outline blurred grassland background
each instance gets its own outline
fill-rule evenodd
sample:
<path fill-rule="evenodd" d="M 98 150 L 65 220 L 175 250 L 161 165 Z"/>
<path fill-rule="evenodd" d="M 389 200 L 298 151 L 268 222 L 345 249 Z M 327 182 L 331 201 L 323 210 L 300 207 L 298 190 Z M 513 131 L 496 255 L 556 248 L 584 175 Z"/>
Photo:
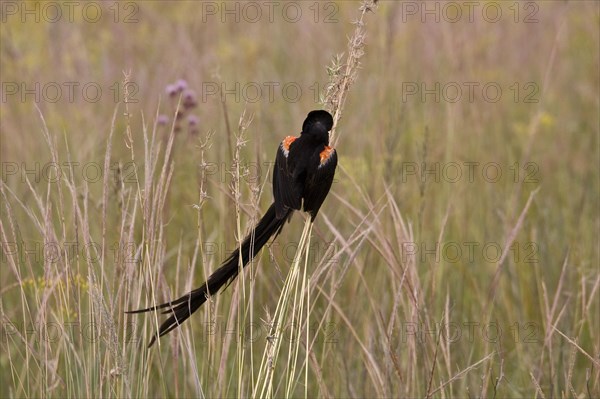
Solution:
<path fill-rule="evenodd" d="M 241 11 L 245 3 L 213 2 L 218 14 L 209 16 L 206 2 L 153 2 L 97 3 L 104 12 L 97 22 L 86 22 L 77 6 L 74 21 L 51 22 L 7 14 L 0 27 L 2 200 L 0 397 L 130 397 L 251 396 L 266 341 L 265 331 L 248 340 L 249 323 L 263 324 L 274 310 L 303 223 L 297 214 L 268 252 L 258 257 L 243 282 L 235 283 L 149 352 L 144 348 L 155 327 L 154 316 L 125 316 L 123 311 L 171 299 L 202 283 L 236 245 L 235 195 L 231 193 L 233 158 L 240 115 L 252 116 L 240 154 L 241 167 L 247 169 L 240 186 L 241 228 L 244 235 L 272 201 L 269 165 L 283 136 L 298 134 L 306 112 L 322 107 L 317 98 L 328 82 L 327 69 L 335 55 L 346 51 L 359 3 L 346 1 L 322 3 L 296 2 L 303 15 L 294 24 L 282 17 L 283 3 L 275 7 L 271 23 L 264 3 L 258 3 L 263 17 L 250 23 Z M 439 19 L 408 14 L 407 2 L 383 2 L 366 17 L 367 37 L 359 75 L 350 92 L 338 130 L 339 170 L 314 229 L 315 261 L 307 265 L 312 284 L 311 347 L 306 388 L 302 371 L 292 395 L 350 397 L 600 397 L 599 156 L 599 5 L 590 1 L 499 2 L 503 18 L 492 24 L 480 14 L 487 2 L 477 2 L 473 21 L 446 22 L 441 1 Z M 166 95 L 166 86 L 182 78 L 197 94 L 197 105 L 185 114 L 199 117 L 195 133 L 183 118 L 165 165 L 171 123 L 155 126 L 156 114 L 172 118 L 177 100 Z M 58 102 L 22 94 L 22 84 L 32 89 L 37 81 L 42 88 L 53 82 L 64 88 Z M 290 374 L 282 360 L 275 367 L 274 396 L 284 396 L 283 382 Z M 81 88 L 92 81 L 103 89 L 97 102 L 84 99 Z M 481 88 L 491 82 L 503 90 L 497 103 L 485 99 Z M 482 166 L 496 163 L 503 174 L 495 182 L 482 175 Z M 43 177 L 50 161 L 63 165 L 59 181 Z M 130 73 L 130 102 L 124 106 L 123 71 Z M 221 85 L 234 92 L 223 96 L 205 92 Z M 455 82 L 463 90 L 461 99 L 449 102 Z M 79 82 L 70 102 L 64 82 Z M 93 170 L 81 166 L 92 163 L 105 173 L 95 182 Z M 65 256 L 65 247 L 78 241 L 77 256 Z M 244 94 L 254 98 L 254 85 L 263 88 L 257 102 L 245 101 Z M 301 87 L 297 102 L 292 88 L 284 96 L 283 85 Z M 239 22 L 222 10 L 239 8 Z M 155 152 L 145 150 L 144 128 Z M 462 174 L 455 180 L 450 166 L 458 164 Z M 507 253 L 500 263 L 494 249 L 498 246 Z M 72 178 L 64 163 L 77 161 Z M 55 242 L 63 256 L 48 256 Z M 422 91 L 434 89 L 439 82 L 438 99 Z M 252 295 L 241 300 L 241 283 Z M 471 102 L 467 82 L 476 82 Z M 27 2 L 17 6 L 40 7 L 45 3 Z M 468 176 L 470 162 L 475 162 L 473 180 Z M 200 146 L 211 131 L 210 145 Z M 15 82 L 21 90 L 8 95 Z"/>

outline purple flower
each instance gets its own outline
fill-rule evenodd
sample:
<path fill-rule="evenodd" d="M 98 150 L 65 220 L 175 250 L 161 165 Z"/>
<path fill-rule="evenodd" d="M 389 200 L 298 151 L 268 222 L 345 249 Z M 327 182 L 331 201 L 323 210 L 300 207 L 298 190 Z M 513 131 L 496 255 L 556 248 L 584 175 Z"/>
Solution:
<path fill-rule="evenodd" d="M 197 105 L 196 94 L 193 90 L 189 89 L 188 89 L 184 91 L 183 96 L 183 107 L 187 109 L 195 107 Z"/>
<path fill-rule="evenodd" d="M 195 115 L 189 115 L 187 119 L 188 119 L 188 123 L 190 127 L 194 127 L 198 126 L 199 122 L 199 118 Z"/>
<path fill-rule="evenodd" d="M 165 125 L 169 122 L 169 118 L 165 115 L 159 115 L 157 120 L 157 124 L 160 125 Z"/>
<path fill-rule="evenodd" d="M 174 97 L 178 92 L 177 86 L 174 84 L 168 84 L 166 87 L 166 92 L 170 97 Z"/>
<path fill-rule="evenodd" d="M 176 88 L 179 93 L 183 92 L 184 90 L 188 88 L 188 85 L 186 81 L 182 79 L 178 79 L 174 84 Z"/>

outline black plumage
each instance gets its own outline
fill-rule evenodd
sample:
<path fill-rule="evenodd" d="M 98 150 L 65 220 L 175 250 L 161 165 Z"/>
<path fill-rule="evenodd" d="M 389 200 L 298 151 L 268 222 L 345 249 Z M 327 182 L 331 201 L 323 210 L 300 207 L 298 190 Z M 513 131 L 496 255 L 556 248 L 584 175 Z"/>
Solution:
<path fill-rule="evenodd" d="M 238 276 L 240 260 L 244 268 L 268 241 L 280 233 L 285 223 L 291 216 L 294 210 L 302 209 L 310 214 L 313 222 L 331 187 L 337 164 L 337 152 L 329 146 L 329 132 L 333 125 L 333 119 L 328 112 L 321 110 L 309 112 L 304 122 L 302 131 L 299 137 L 287 136 L 278 147 L 273 174 L 273 185 L 274 201 L 253 230 L 244 240 L 239 248 L 232 252 L 226 260 L 208 279 L 202 286 L 175 300 L 153 307 L 127 312 L 132 314 L 159 310 L 171 316 L 161 324 L 157 335 L 153 336 L 148 346 L 152 345 L 158 337 L 165 335 L 176 328 L 191 316 L 206 300 L 209 295 L 214 295 L 222 288 L 233 281 Z"/>

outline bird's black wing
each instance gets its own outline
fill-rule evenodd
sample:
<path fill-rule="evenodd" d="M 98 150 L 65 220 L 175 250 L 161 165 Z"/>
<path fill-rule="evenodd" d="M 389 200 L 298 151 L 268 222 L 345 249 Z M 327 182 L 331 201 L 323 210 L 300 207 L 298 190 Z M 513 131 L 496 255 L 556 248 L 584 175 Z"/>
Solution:
<path fill-rule="evenodd" d="M 293 172 L 288 164 L 288 158 L 290 147 L 296 138 L 292 136 L 287 136 L 282 142 L 278 148 L 273 173 L 273 190 L 275 207 L 277 218 L 282 218 L 287 215 L 289 208 L 299 210 L 301 205 L 301 193 L 293 177 Z"/>
<path fill-rule="evenodd" d="M 311 174 L 307 178 L 304 193 L 304 211 L 311 213 L 312 220 L 314 220 L 321 206 L 328 194 L 332 185 L 338 160 L 336 150 L 330 147 L 326 147 L 319 155 L 319 164 L 315 172 Z"/>

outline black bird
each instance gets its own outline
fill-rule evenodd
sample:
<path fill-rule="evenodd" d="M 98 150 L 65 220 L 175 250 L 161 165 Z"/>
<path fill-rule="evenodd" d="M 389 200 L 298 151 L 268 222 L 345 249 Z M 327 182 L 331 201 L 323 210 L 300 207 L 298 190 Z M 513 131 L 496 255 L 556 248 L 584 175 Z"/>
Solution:
<path fill-rule="evenodd" d="M 233 281 L 238 275 L 241 254 L 241 262 L 245 267 L 249 262 L 269 240 L 272 236 L 276 237 L 281 231 L 285 223 L 295 210 L 303 210 L 309 213 L 313 222 L 331 187 L 337 164 L 336 150 L 329 146 L 329 132 L 333 125 L 333 118 L 326 110 L 315 110 L 308 114 L 303 124 L 300 136 L 287 136 L 278 147 L 273 174 L 273 187 L 274 201 L 251 233 L 244 240 L 239 248 L 232 252 L 223 264 L 208 279 L 202 286 L 173 301 L 152 307 L 126 312 L 133 314 L 161 310 L 170 316 L 159 328 L 158 337 L 165 335 L 176 328 L 191 316 L 206 300 L 209 295 L 216 294 L 220 289 Z M 158 335 L 154 335 L 147 347 L 151 347 Z"/>

